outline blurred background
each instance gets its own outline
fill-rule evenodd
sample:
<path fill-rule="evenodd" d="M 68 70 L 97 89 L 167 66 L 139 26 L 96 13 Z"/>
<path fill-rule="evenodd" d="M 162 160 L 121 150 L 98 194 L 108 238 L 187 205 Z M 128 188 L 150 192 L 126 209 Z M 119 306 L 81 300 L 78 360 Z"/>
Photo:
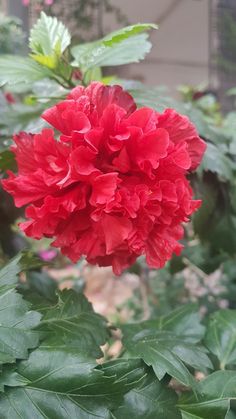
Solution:
<path fill-rule="evenodd" d="M 146 60 L 137 65 L 130 65 L 120 69 L 119 74 L 126 77 L 142 81 L 150 85 L 167 85 L 172 93 L 176 94 L 176 86 L 184 84 L 195 85 L 203 84 L 217 93 L 223 107 L 228 110 L 232 104 L 232 98 L 225 98 L 224 91 L 236 85 L 236 13 L 235 0 L 137 0 L 133 1 L 119 0 L 70 0 L 0 0 L 2 13 L 19 18 L 22 23 L 22 30 L 27 33 L 39 15 L 41 10 L 58 17 L 68 26 L 76 41 L 88 41 L 98 38 L 115 29 L 125 25 L 140 22 L 151 22 L 159 24 L 159 30 L 153 32 L 151 39 L 153 44 L 151 53 L 147 56 Z"/>

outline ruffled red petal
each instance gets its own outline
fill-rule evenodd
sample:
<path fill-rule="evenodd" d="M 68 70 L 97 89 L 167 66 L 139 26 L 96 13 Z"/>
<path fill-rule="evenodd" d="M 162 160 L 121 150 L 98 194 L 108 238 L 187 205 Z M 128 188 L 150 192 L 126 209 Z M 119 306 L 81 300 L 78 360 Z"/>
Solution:
<path fill-rule="evenodd" d="M 84 254 L 89 262 L 101 266 L 112 266 L 115 274 L 119 274 L 134 262 L 139 255 L 146 255 L 148 265 L 159 269 L 171 258 L 173 253 L 179 254 L 183 246 L 179 242 L 183 235 L 182 223 L 188 221 L 190 216 L 200 206 L 200 201 L 193 201 L 193 194 L 186 175 L 200 164 L 206 145 L 199 137 L 194 126 L 187 118 L 170 109 L 160 114 L 149 108 L 137 109 L 133 98 L 119 86 L 107 86 L 95 82 L 86 88 L 80 86 L 73 89 L 66 100 L 61 102 L 44 112 L 43 118 L 61 134 L 57 140 L 52 129 L 45 129 L 37 135 L 22 133 L 14 137 L 15 144 L 12 148 L 18 165 L 18 175 L 9 172 L 9 178 L 2 181 L 3 186 L 14 198 L 17 206 L 26 206 L 25 214 L 28 221 L 21 224 L 21 229 L 29 236 L 37 239 L 48 237 L 53 239 L 52 245 L 61 248 L 62 252 L 75 262 Z"/>

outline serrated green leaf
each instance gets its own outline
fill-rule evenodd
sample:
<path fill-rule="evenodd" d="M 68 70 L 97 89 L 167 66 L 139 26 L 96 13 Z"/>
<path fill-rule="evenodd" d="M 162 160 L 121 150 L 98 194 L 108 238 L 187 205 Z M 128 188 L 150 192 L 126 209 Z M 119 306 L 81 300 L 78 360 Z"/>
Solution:
<path fill-rule="evenodd" d="M 7 364 L 2 367 L 2 370 L 0 376 L 0 392 L 4 392 L 5 388 L 5 386 L 11 387 L 20 386 L 24 386 L 30 383 L 29 382 L 29 381 L 15 371 L 16 369 L 16 365 L 11 365 Z"/>
<path fill-rule="evenodd" d="M 156 378 L 154 374 L 149 373 L 145 379 L 141 384 L 127 393 L 124 397 L 124 401 L 120 407 L 116 411 L 112 412 L 115 419 L 128 419 L 132 418 L 143 419 L 143 418 L 150 419 L 181 419 L 181 412 L 176 408 L 177 396 L 174 391 L 168 388 Z"/>
<path fill-rule="evenodd" d="M 48 344 L 52 346 L 58 346 L 58 338 L 62 344 L 69 346 L 92 355 L 97 358 L 102 356 L 100 346 L 104 344 L 108 337 L 108 331 L 105 319 L 94 312 L 92 306 L 82 294 L 78 294 L 73 290 L 65 290 L 58 293 L 58 300 L 57 304 L 43 311 L 44 315 L 38 329 L 49 337 Z"/>
<path fill-rule="evenodd" d="M 202 163 L 202 168 L 203 170 L 212 172 L 217 174 L 221 180 L 225 181 L 226 180 L 233 180 L 233 165 L 231 160 L 225 155 L 222 152 L 216 145 L 209 143 L 208 144 Z"/>
<path fill-rule="evenodd" d="M 27 357 L 28 353 L 28 349 L 33 348 L 38 345 L 39 333 L 33 330 L 39 323 L 41 315 L 38 312 L 30 311 L 30 304 L 23 300 L 22 296 L 16 293 L 16 292 L 13 288 L 17 281 L 17 274 L 21 271 L 20 262 L 21 255 L 19 255 L 0 271 L 0 304 L 1 308 L 0 313 L 0 364 L 8 362 L 13 362 L 17 359 L 23 359 Z"/>
<path fill-rule="evenodd" d="M 1 307 L 0 316 L 0 363 L 5 363 L 6 361 L 5 355 L 10 356 L 12 362 L 16 359 L 23 359 L 27 357 L 29 348 L 34 348 L 38 343 L 39 334 L 35 331 L 31 330 L 38 325 L 41 317 L 39 313 L 30 310 L 30 304 L 24 301 L 22 297 L 13 290 L 9 290 L 0 289 L 0 303 Z"/>
<path fill-rule="evenodd" d="M 70 44 L 71 38 L 68 30 L 62 22 L 58 21 L 56 17 L 52 17 L 48 16 L 42 11 L 40 17 L 31 30 L 30 35 L 30 40 L 29 45 L 32 51 L 37 55 L 51 56 L 55 54 L 56 55 L 60 56 Z"/>
<path fill-rule="evenodd" d="M 121 65 L 133 62 L 137 62 L 144 58 L 144 56 L 151 50 L 151 44 L 147 39 L 149 35 L 139 33 L 152 28 L 157 28 L 156 25 L 148 24 L 137 24 L 112 33 L 100 40 L 85 44 L 74 46 L 71 51 L 75 61 L 73 65 L 81 67 L 84 72 L 93 67 L 100 67 L 117 65 Z"/>
<path fill-rule="evenodd" d="M 230 399 L 236 399 L 236 375 L 235 371 L 219 371 L 215 372 L 199 383 L 195 389 L 195 393 L 187 393 L 182 395 L 178 404 L 178 406 L 181 410 L 183 419 L 224 419 L 230 407 Z"/>
<path fill-rule="evenodd" d="M 5 286 L 11 288 L 17 284 L 18 280 L 18 275 L 21 271 L 25 270 L 26 271 L 32 269 L 37 269 L 45 264 L 36 256 L 32 253 L 28 251 L 23 251 L 10 260 L 5 266 L 0 269 L 0 288 Z"/>
<path fill-rule="evenodd" d="M 29 291 L 31 292 L 35 292 L 37 295 L 41 296 L 44 301 L 46 300 L 50 301 L 54 303 L 57 303 L 57 298 L 56 293 L 58 289 L 58 283 L 54 280 L 45 272 L 40 272 L 35 271 L 27 273 L 27 283 L 29 287 Z"/>
<path fill-rule="evenodd" d="M 10 287 L 14 287 L 16 284 L 18 280 L 18 273 L 22 271 L 20 261 L 22 257 L 22 254 L 19 254 L 15 257 L 0 270 L 0 288 L 5 286 Z"/>
<path fill-rule="evenodd" d="M 8 55 L 4 55 L 0 57 L 0 86 L 3 86 L 5 84 L 29 83 L 48 77 L 52 75 L 51 71 L 45 67 L 43 67 L 38 64 L 33 60 L 29 58 L 15 55 L 14 56 Z"/>
<path fill-rule="evenodd" d="M 124 40 L 122 42 L 118 43 L 111 47 L 104 44 L 97 41 L 93 43 L 79 45 L 72 48 L 72 54 L 75 60 L 72 65 L 77 67 L 81 67 L 84 72 L 85 72 L 94 67 L 102 67 L 111 66 L 122 65 L 134 62 L 138 62 L 144 58 L 146 54 L 150 51 L 151 47 L 147 34 L 140 34 Z"/>
<path fill-rule="evenodd" d="M 119 360 L 99 368 L 94 368 L 96 364 L 85 355 L 69 348 L 63 349 L 50 348 L 43 346 L 31 353 L 28 360 L 20 363 L 18 367 L 16 381 L 8 376 L 8 381 L 13 388 L 8 388 L 0 398 L 1 419 L 30 419 L 34 418 L 41 419 L 50 418 L 65 419 L 70 418 L 91 419 L 96 418 L 111 419 L 111 410 L 118 407 L 122 402 L 124 394 L 140 383 L 146 374 L 143 364 L 138 360 Z M 24 377 L 19 387 L 19 375 Z"/>
<path fill-rule="evenodd" d="M 193 378 L 185 364 L 189 365 L 200 370 L 212 367 L 211 363 L 204 350 L 197 345 L 204 332 L 204 328 L 200 323 L 200 321 L 196 306 L 192 305 L 188 305 L 176 310 L 168 315 L 155 320 L 151 320 L 135 324 L 129 324 L 121 327 L 123 334 L 123 342 L 125 347 L 132 356 L 138 356 L 142 358 L 146 364 L 152 366 L 158 379 L 162 379 L 166 373 L 188 386 L 194 386 L 195 382 Z"/>
<path fill-rule="evenodd" d="M 104 44 L 108 46 L 112 46 L 116 43 L 118 43 L 130 37 L 138 34 L 141 32 L 146 31 L 152 29 L 158 29 L 158 25 L 151 23 L 140 23 L 138 24 L 132 25 L 122 28 L 107 35 L 106 35 L 103 39 Z"/>
<path fill-rule="evenodd" d="M 236 310 L 220 310 L 212 315 L 210 319 L 207 327 L 207 331 L 205 341 L 208 348 L 218 359 L 220 363 L 220 368 L 223 369 L 228 365 L 236 365 Z"/>

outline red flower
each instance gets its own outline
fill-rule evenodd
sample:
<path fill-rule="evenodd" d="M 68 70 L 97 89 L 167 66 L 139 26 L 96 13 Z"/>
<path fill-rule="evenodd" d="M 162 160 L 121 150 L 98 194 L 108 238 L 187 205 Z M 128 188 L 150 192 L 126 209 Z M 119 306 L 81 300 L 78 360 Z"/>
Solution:
<path fill-rule="evenodd" d="M 41 133 L 34 135 L 22 133 L 14 138 L 16 144 L 12 149 L 16 155 L 19 171 L 18 175 L 9 172 L 9 178 L 3 181 L 4 188 L 12 194 L 18 207 L 26 205 L 26 216 L 29 220 L 21 224 L 21 229 L 29 236 L 39 239 L 43 237 L 54 238 L 53 246 L 60 247 L 63 253 L 75 262 L 84 254 L 89 262 L 103 266 L 112 266 L 115 273 L 119 274 L 134 262 L 139 255 L 146 255 L 147 263 L 152 267 L 161 268 L 173 253 L 179 254 L 182 248 L 178 241 L 183 235 L 182 222 L 188 221 L 189 217 L 200 205 L 200 201 L 192 201 L 192 191 L 185 175 L 199 165 L 206 146 L 187 117 L 179 115 L 175 110 L 167 109 L 162 115 L 149 108 L 137 109 L 132 97 L 119 86 L 108 87 L 98 83 L 92 83 L 88 88 L 76 87 L 69 95 L 67 99 L 44 112 L 43 118 L 61 133 L 58 141 L 52 129 L 44 129 Z"/>

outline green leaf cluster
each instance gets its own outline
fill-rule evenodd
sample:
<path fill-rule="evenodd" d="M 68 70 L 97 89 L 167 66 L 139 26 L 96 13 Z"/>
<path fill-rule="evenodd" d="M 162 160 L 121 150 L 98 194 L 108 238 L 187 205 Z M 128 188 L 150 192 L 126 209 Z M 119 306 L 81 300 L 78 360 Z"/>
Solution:
<path fill-rule="evenodd" d="M 31 84 L 38 80 L 47 78 L 55 80 L 62 85 L 70 88 L 76 85 L 72 79 L 72 73 L 74 68 L 79 68 L 82 73 L 82 78 L 88 77 L 85 73 L 89 70 L 93 70 L 98 67 L 118 65 L 141 61 L 150 50 L 151 45 L 145 32 L 151 29 L 155 29 L 158 27 L 153 24 L 139 24 L 126 27 L 109 34 L 102 39 L 91 43 L 76 45 L 69 49 L 71 42 L 71 36 L 65 25 L 54 17 L 47 16 L 44 12 L 41 12 L 41 16 L 31 30 L 29 41 L 30 55 L 27 57 L 4 55 L 0 57 L 0 86 L 7 85 L 21 84 L 26 82 Z M 74 61 L 70 63 L 70 53 L 74 57 Z"/>
<path fill-rule="evenodd" d="M 139 418 L 167 418 L 175 419 L 195 417 L 205 419 L 211 417 L 224 418 L 234 414 L 230 407 L 236 396 L 236 331 L 235 326 L 236 310 L 222 310 L 213 314 L 205 326 L 202 326 L 197 305 L 185 305 L 167 315 L 142 322 L 116 326 L 122 329 L 124 352 L 118 359 L 108 360 L 98 364 L 96 360 L 104 355 L 100 347 L 110 340 L 111 331 L 105 319 L 94 312 L 92 307 L 83 294 L 70 290 L 58 291 L 55 284 L 40 278 L 45 273 L 31 270 L 38 266 L 38 261 L 26 253 L 15 258 L 0 271 L 0 415 L 5 419 L 34 418 L 84 418 L 127 419 L 131 416 Z M 21 282 L 19 275 L 23 268 L 29 270 L 28 274 L 36 275 L 38 287 L 36 292 L 34 279 L 28 280 L 26 284 Z M 194 376 L 194 371 L 203 371 L 206 378 L 198 383 Z M 182 384 L 186 388 L 181 396 L 180 391 Z"/>

